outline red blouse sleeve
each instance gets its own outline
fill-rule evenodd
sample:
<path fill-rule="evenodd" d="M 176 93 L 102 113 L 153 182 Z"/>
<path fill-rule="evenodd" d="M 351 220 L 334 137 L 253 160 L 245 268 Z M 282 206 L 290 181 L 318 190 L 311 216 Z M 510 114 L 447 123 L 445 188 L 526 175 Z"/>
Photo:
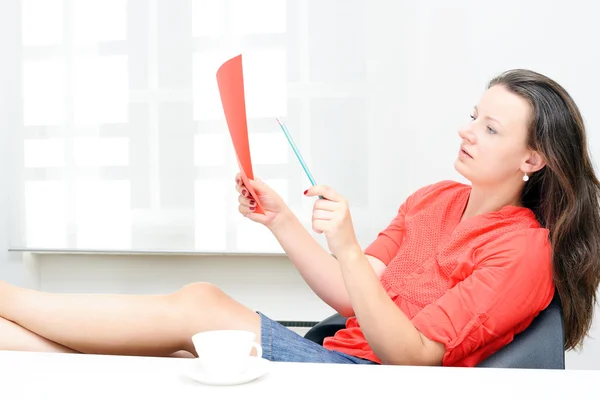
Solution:
<path fill-rule="evenodd" d="M 446 350 L 443 361 L 443 366 L 450 366 L 493 341 L 509 343 L 514 335 L 525 329 L 538 313 L 548 306 L 554 294 L 551 263 L 551 250 L 547 230 L 539 228 L 525 230 L 504 235 L 499 239 L 475 250 L 473 271 L 471 275 L 455 285 L 436 301 L 424 308 L 412 318 L 412 322 L 419 331 L 431 340 L 445 344 Z"/>
<path fill-rule="evenodd" d="M 376 239 L 365 249 L 364 253 L 377 258 L 383 262 L 387 266 L 390 261 L 394 258 L 399 249 L 404 236 L 405 227 L 406 205 L 405 201 L 400 207 L 395 217 L 385 229 L 379 233 Z"/>

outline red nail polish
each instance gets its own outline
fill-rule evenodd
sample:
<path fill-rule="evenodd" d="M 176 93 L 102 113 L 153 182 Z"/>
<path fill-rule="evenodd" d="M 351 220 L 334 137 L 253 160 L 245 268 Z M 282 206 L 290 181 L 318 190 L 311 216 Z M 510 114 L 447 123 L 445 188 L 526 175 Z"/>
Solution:
<path fill-rule="evenodd" d="M 308 191 L 308 189 L 304 191 L 304 195 L 306 195 Z"/>
<path fill-rule="evenodd" d="M 256 206 L 252 206 L 249 208 L 251 211 L 255 211 L 256 210 Z"/>
<path fill-rule="evenodd" d="M 254 200 L 250 200 L 250 202 L 249 202 L 251 206 L 254 206 L 255 205 L 255 201 Z"/>

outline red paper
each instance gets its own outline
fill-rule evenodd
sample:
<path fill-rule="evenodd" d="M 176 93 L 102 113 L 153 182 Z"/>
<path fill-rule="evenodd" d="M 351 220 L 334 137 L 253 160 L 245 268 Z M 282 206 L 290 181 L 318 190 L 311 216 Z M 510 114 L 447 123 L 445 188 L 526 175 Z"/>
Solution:
<path fill-rule="evenodd" d="M 242 56 L 239 55 L 223 63 L 217 72 L 217 81 L 223 108 L 229 131 L 231 136 L 240 170 L 240 174 L 245 185 L 248 190 L 257 203 L 256 213 L 265 214 L 261 206 L 260 199 L 248 181 L 250 179 L 254 179 L 249 144 L 244 89 L 242 61 Z"/>

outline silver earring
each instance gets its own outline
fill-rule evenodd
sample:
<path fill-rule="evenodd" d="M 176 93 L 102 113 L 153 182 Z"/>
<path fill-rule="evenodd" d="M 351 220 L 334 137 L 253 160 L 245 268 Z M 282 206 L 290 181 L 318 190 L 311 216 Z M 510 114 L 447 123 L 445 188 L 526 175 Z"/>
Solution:
<path fill-rule="evenodd" d="M 523 181 L 527 182 L 529 179 L 529 177 L 526 172 L 525 174 L 524 172 Z"/>

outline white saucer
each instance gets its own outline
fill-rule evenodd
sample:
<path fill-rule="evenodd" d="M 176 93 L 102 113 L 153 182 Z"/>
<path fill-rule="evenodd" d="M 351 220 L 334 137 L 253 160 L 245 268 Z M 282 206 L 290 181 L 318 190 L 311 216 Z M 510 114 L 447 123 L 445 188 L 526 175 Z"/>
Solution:
<path fill-rule="evenodd" d="M 192 361 L 190 365 L 183 371 L 184 375 L 200 383 L 210 385 L 238 385 L 253 381 L 267 373 L 269 369 L 270 363 L 267 359 L 251 356 L 249 360 L 247 369 L 239 373 L 212 375 L 210 373 L 206 373 L 198 363 Z"/>

